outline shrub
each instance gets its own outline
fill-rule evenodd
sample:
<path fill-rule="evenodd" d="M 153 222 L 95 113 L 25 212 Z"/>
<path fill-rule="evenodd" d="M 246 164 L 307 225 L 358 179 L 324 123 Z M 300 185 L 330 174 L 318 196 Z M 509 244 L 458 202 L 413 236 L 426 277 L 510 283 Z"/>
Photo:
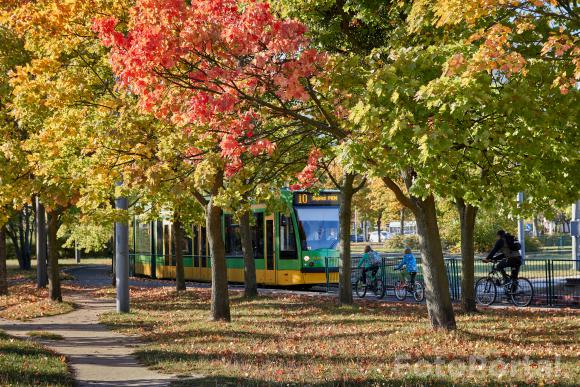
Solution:
<path fill-rule="evenodd" d="M 525 240 L 525 248 L 526 252 L 536 252 L 540 251 L 543 247 L 543 245 L 542 241 L 535 237 L 533 237 L 526 235 Z"/>
<path fill-rule="evenodd" d="M 417 235 L 395 235 L 385 241 L 385 247 L 389 249 L 403 249 L 408 247 L 414 250 L 418 249 L 419 245 L 419 240 Z"/>

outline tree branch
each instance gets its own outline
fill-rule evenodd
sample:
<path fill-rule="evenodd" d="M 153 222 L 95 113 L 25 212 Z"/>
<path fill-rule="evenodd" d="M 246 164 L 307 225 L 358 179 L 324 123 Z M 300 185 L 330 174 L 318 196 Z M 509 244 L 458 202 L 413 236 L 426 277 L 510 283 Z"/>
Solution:
<path fill-rule="evenodd" d="M 395 195 L 398 201 L 404 206 L 408 208 L 416 215 L 417 209 L 416 205 L 413 202 L 401 189 L 395 181 L 388 177 L 381 177 L 386 187 L 390 189 Z"/>

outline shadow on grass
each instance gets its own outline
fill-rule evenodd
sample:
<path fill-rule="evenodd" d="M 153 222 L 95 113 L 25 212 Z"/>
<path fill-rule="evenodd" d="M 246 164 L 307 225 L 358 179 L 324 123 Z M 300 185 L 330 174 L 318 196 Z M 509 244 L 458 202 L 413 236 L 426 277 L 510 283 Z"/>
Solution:
<path fill-rule="evenodd" d="M 0 385 L 35 386 L 73 386 L 73 379 L 66 364 L 61 360 L 60 356 L 30 341 L 12 338 L 0 331 Z"/>
<path fill-rule="evenodd" d="M 261 353 L 246 353 L 232 352 L 226 355 L 220 352 L 198 353 L 188 353 L 179 351 L 163 350 L 139 350 L 135 352 L 138 359 L 148 366 L 154 366 L 160 363 L 186 363 L 191 364 L 215 361 L 224 362 L 239 366 L 245 364 L 259 364 L 265 368 L 277 368 L 280 364 L 284 364 L 288 368 L 308 367 L 316 363 L 322 363 L 326 365 L 334 365 L 338 367 L 342 367 L 346 364 L 357 364 L 362 363 L 381 364 L 385 362 L 384 357 L 371 355 L 352 356 L 340 354 L 327 354 L 323 355 L 315 354 L 286 354 L 269 352 Z"/>

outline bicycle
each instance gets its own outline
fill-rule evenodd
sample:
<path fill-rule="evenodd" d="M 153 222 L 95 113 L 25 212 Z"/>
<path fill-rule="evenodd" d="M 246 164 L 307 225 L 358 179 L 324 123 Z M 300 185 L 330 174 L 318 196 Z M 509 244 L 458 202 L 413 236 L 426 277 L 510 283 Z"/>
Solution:
<path fill-rule="evenodd" d="M 414 286 L 407 281 L 405 274 L 405 270 L 400 270 L 400 278 L 395 284 L 394 290 L 395 296 L 398 300 L 402 301 L 406 298 L 407 294 L 412 294 L 414 298 L 417 302 L 423 301 L 425 296 L 423 284 L 419 281 L 415 280 Z"/>
<path fill-rule="evenodd" d="M 369 272 L 366 277 L 366 284 L 362 278 L 362 269 L 360 275 L 358 279 L 355 284 L 355 292 L 359 298 L 364 298 L 368 290 L 372 290 L 377 298 L 381 299 L 384 298 L 386 290 L 383 280 L 383 267 L 382 264 L 376 274 Z"/>
<path fill-rule="evenodd" d="M 521 277 L 515 280 L 510 277 L 508 281 L 503 282 L 503 277 L 500 271 L 497 267 L 498 262 L 494 262 L 490 271 L 487 276 L 479 279 L 475 285 L 475 289 L 476 301 L 481 305 L 487 306 L 491 305 L 496 301 L 498 293 L 498 288 L 503 288 L 505 295 L 509 297 L 514 305 L 520 307 L 524 307 L 530 305 L 534 295 L 533 285 L 527 278 Z"/>

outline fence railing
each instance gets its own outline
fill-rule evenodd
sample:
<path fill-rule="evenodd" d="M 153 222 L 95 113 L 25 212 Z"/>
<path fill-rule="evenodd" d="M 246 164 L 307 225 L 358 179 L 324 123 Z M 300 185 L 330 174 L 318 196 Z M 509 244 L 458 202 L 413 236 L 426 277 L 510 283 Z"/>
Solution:
<path fill-rule="evenodd" d="M 519 276 L 530 280 L 534 289 L 534 297 L 531 305 L 544 306 L 563 306 L 580 307 L 580 262 L 569 259 L 538 259 L 528 258 L 525 264 L 521 266 Z M 445 265 L 448 278 L 450 294 L 453 301 L 458 303 L 461 299 L 462 259 L 457 256 L 450 256 L 445 258 Z M 400 261 L 401 254 L 382 254 L 382 264 L 383 281 L 387 290 L 387 296 L 393 294 L 395 284 L 400 277 L 399 273 L 394 270 L 394 266 Z M 491 269 L 491 263 L 485 263 L 477 259 L 474 266 L 475 280 L 487 275 Z M 360 274 L 358 266 L 361 256 L 352 256 L 351 283 L 355 284 Z M 423 280 L 421 259 L 417 258 L 418 270 L 417 280 Z M 337 287 L 332 286 L 327 275 L 327 290 L 331 291 Z"/>
<path fill-rule="evenodd" d="M 570 247 L 572 243 L 571 236 L 568 234 L 559 234 L 555 235 L 542 235 L 538 237 L 538 239 L 544 247 L 557 247 L 561 248 L 566 247 Z"/>

